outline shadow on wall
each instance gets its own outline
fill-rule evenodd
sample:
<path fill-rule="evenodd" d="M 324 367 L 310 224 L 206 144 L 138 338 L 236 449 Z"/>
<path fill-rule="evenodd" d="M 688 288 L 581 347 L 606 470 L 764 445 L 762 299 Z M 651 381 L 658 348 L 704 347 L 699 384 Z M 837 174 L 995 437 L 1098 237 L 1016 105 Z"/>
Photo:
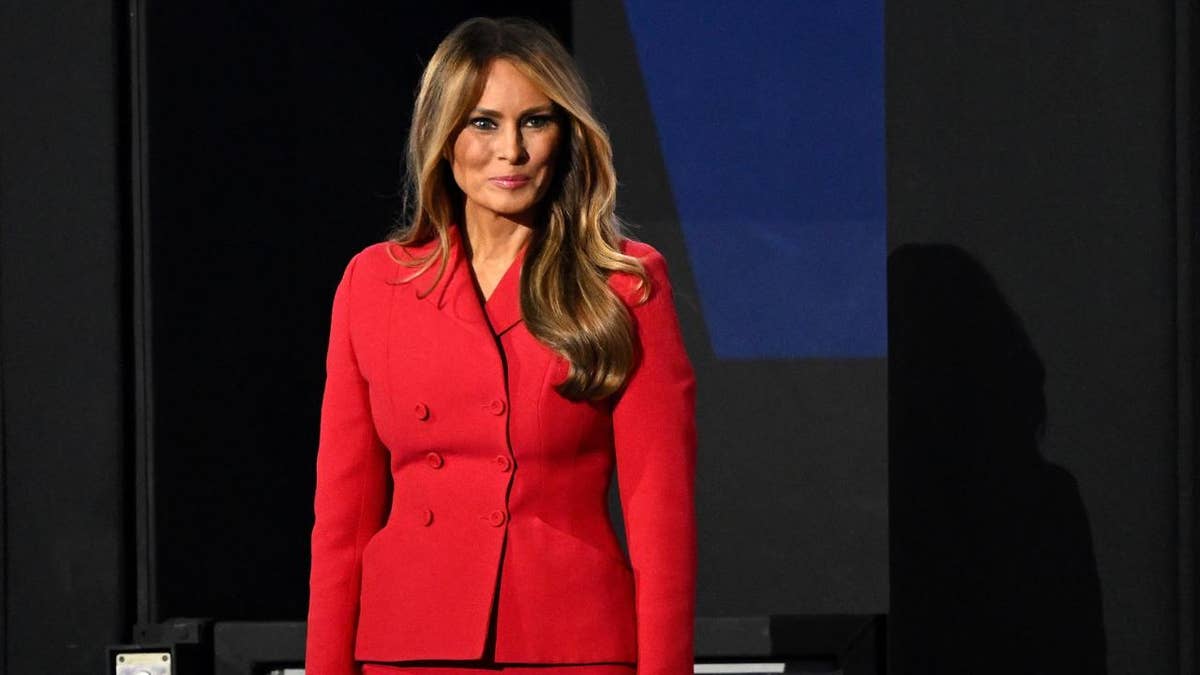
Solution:
<path fill-rule="evenodd" d="M 1046 416 L 1043 365 L 1020 321 L 984 268 L 966 252 L 952 245 L 905 245 L 895 250 L 888 258 L 890 398 L 891 672 L 901 675 L 953 673 L 1105 674 L 1106 651 L 1099 583 L 1088 519 L 1073 475 L 1042 458 L 1038 447 Z"/>

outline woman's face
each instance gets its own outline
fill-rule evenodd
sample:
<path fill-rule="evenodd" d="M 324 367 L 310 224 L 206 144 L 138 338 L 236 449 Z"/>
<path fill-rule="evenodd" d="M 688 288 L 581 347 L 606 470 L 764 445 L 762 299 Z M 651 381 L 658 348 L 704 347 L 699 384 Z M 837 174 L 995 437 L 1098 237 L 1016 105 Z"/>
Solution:
<path fill-rule="evenodd" d="M 545 194 L 552 180 L 562 130 L 551 101 L 535 84 L 507 60 L 497 59 L 490 64 L 482 94 L 454 142 L 451 163 L 454 179 L 466 196 L 465 212 L 468 220 L 490 219 L 498 215 L 531 225 L 535 207 Z"/>

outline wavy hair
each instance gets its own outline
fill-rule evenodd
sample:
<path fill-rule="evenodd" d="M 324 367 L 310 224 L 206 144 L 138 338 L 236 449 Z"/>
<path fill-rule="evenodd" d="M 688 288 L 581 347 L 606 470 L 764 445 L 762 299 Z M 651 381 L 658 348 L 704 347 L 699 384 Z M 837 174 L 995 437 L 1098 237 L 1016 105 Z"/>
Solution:
<path fill-rule="evenodd" d="M 608 135 L 591 111 L 589 92 L 570 55 L 548 30 L 532 21 L 518 18 L 473 18 L 458 25 L 440 44 L 424 69 L 414 106 L 407 150 L 404 215 L 388 239 L 406 247 L 437 240 L 431 252 L 396 262 L 418 268 L 400 283 L 413 280 L 437 264 L 437 274 L 422 296 L 432 291 L 445 272 L 450 251 L 449 227 L 462 219 L 465 196 L 454 181 L 449 162 L 454 141 L 483 91 L 489 64 L 496 59 L 507 59 L 550 98 L 567 133 L 562 133 L 553 181 L 538 209 L 540 214 L 523 263 L 520 294 L 521 311 L 529 333 L 570 363 L 566 379 L 555 386 L 560 394 L 574 400 L 600 400 L 620 390 L 634 367 L 637 357 L 631 317 L 623 302 L 608 285 L 608 275 L 618 271 L 638 278 L 641 302 L 648 298 L 650 281 L 639 259 L 621 253 L 620 242 L 626 236 L 615 212 L 617 182 Z"/>

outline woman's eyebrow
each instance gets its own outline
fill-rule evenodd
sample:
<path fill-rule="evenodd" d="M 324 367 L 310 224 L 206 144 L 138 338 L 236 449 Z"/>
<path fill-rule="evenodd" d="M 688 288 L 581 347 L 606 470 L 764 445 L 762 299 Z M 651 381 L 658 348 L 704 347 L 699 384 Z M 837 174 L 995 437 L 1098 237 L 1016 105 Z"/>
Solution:
<path fill-rule="evenodd" d="M 532 107 L 521 112 L 517 117 L 522 117 L 530 114 L 542 112 L 548 113 L 553 111 L 553 103 Z M 483 108 L 477 108 L 473 111 L 477 114 L 485 115 L 495 117 L 503 117 L 503 114 L 494 110 Z"/>

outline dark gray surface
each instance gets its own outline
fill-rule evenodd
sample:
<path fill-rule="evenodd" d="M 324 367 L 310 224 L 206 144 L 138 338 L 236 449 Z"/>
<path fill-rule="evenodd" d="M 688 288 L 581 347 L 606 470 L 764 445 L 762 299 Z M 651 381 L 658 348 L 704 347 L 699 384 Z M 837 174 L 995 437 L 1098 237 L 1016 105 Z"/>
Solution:
<path fill-rule="evenodd" d="M 893 246 L 908 242 L 953 242 L 975 256 L 996 279 L 1045 364 L 1048 417 L 1043 453 L 1075 478 L 1092 528 L 1108 638 L 1110 672 L 1179 672 L 1177 605 L 1195 600 L 1177 595 L 1177 508 L 1175 264 L 1172 3 L 1135 1 L 1011 3 L 918 0 L 888 5 L 889 236 Z M 895 604 L 895 636 L 905 629 L 905 607 Z"/>
<path fill-rule="evenodd" d="M 279 668 L 300 666 L 303 661 L 305 646 L 306 624 L 302 622 L 220 622 L 215 624 L 213 637 L 214 675 L 254 675 L 269 667 Z"/>
<path fill-rule="evenodd" d="M 66 2 L 49 4 L 5 3 L 0 7 L 0 240 L 0 390 L 2 414 L 3 577 L 0 673 L 91 673 L 100 671 L 106 644 L 118 641 L 130 622 L 126 574 L 125 334 L 122 319 L 123 206 L 122 11 L 113 3 Z"/>

